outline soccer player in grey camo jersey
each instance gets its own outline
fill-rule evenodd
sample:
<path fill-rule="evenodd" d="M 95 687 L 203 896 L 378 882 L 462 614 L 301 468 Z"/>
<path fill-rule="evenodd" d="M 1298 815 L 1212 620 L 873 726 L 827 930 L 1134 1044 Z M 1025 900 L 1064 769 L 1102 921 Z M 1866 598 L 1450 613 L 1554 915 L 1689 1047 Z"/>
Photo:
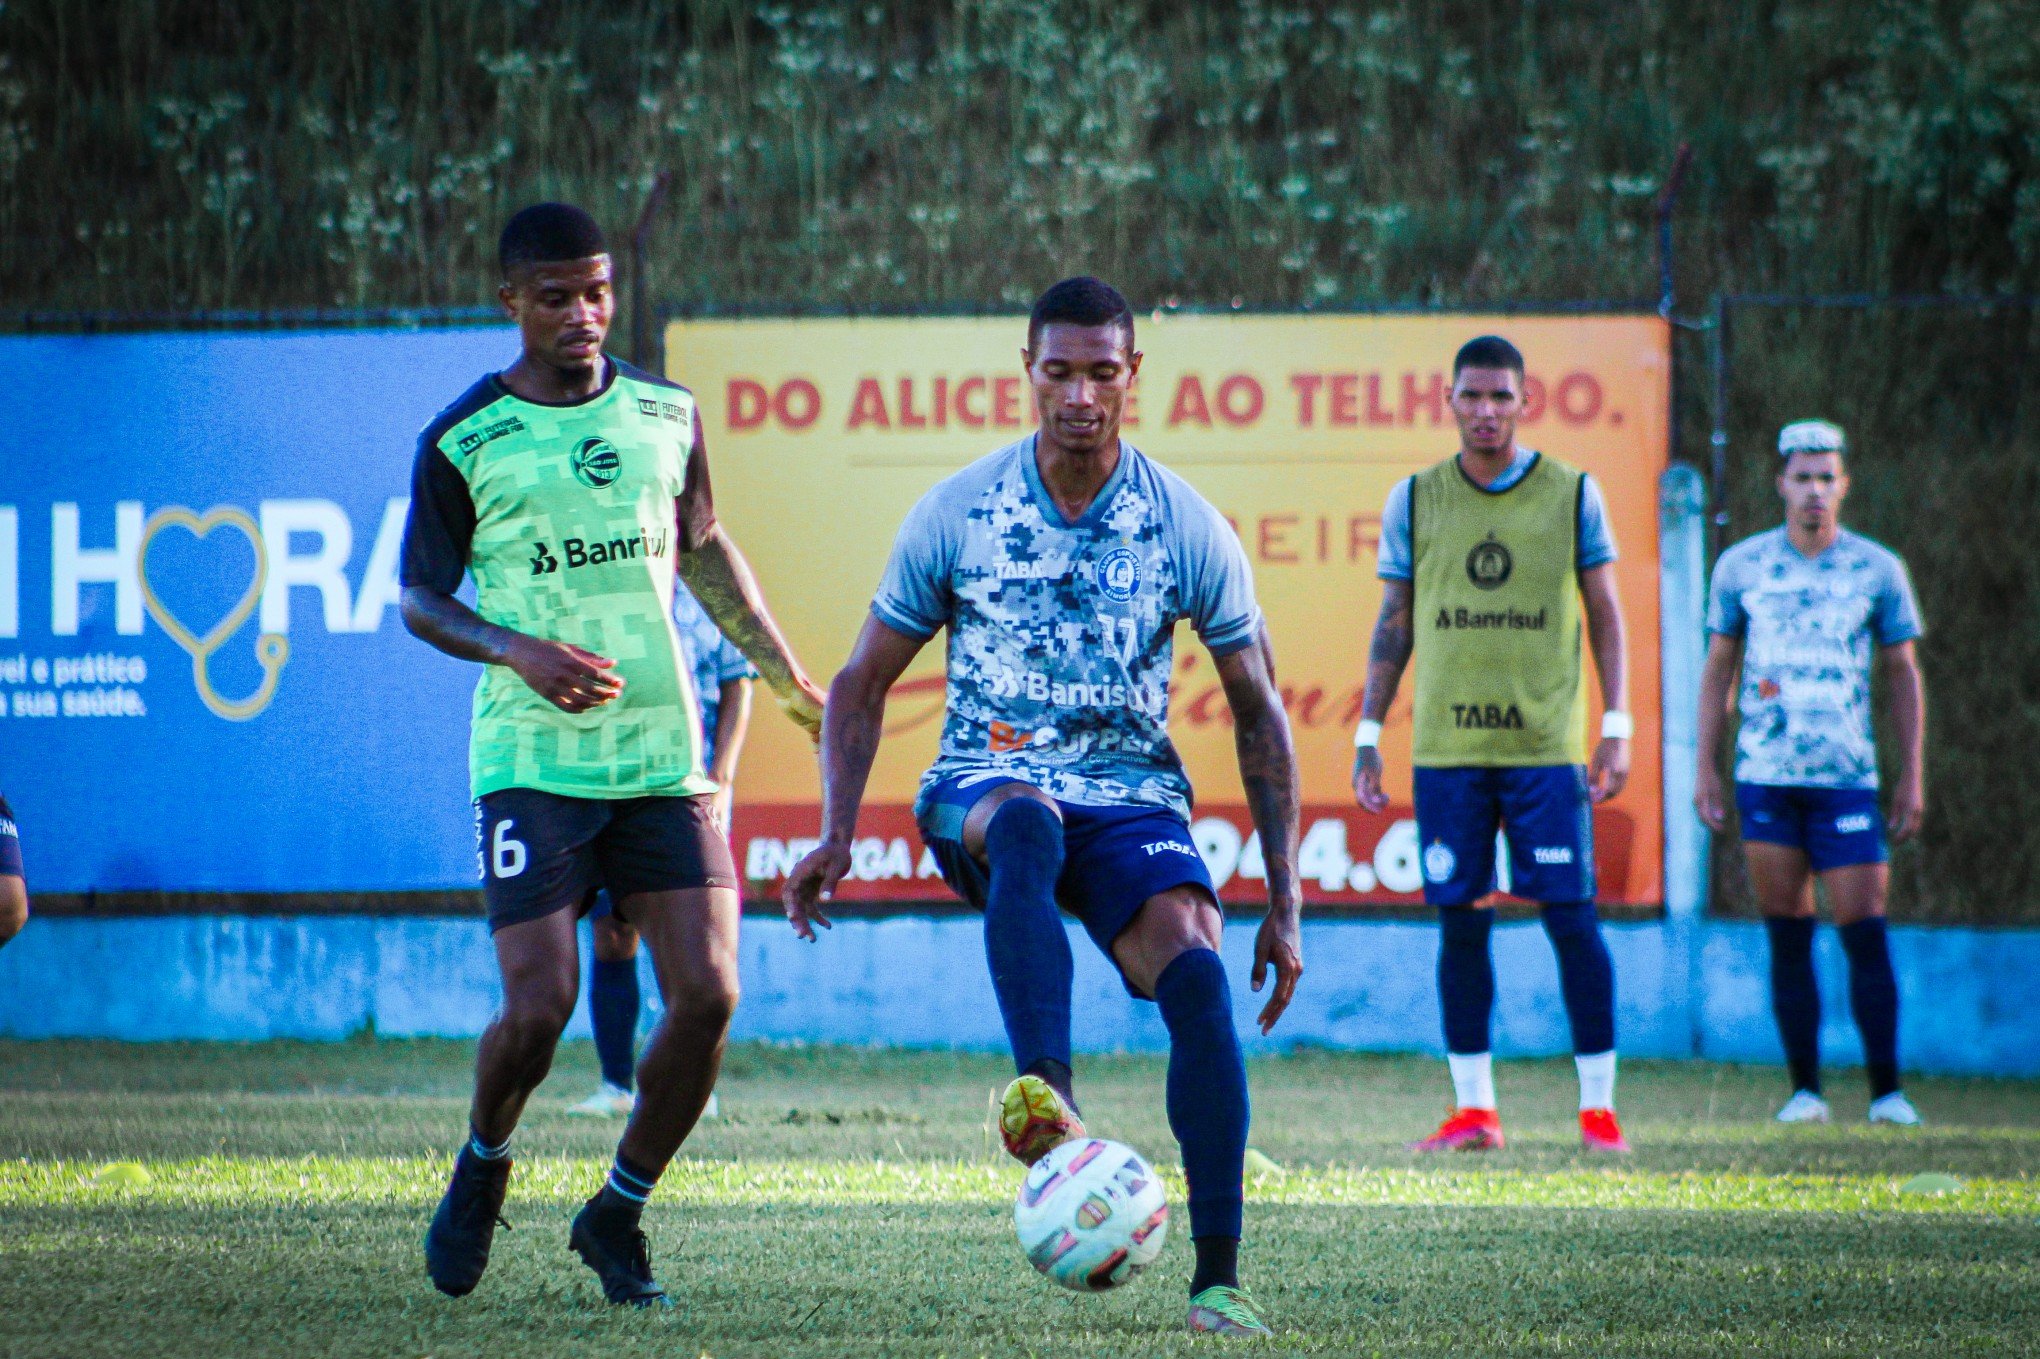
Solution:
<path fill-rule="evenodd" d="M 1183 1154 L 1195 1256 L 1188 1324 L 1193 1332 L 1265 1337 L 1270 1327 L 1237 1277 L 1249 1096 L 1219 944 L 1222 922 L 1211 881 L 1189 833 L 1190 786 L 1167 731 L 1173 629 L 1187 619 L 1213 656 L 1234 720 L 1242 782 L 1264 850 L 1270 908 L 1256 939 L 1253 988 L 1276 978 L 1260 1024 L 1273 1027 L 1301 974 L 1297 845 L 1298 787 L 1291 738 L 1244 552 L 1225 520 L 1192 487 L 1119 438 L 1124 402 L 1140 363 L 1130 307 L 1116 290 L 1093 278 L 1059 282 L 1036 303 L 1022 356 L 1039 415 L 1040 432 L 990 454 L 940 483 L 908 514 L 850 660 L 831 686 L 823 729 L 824 841 L 788 877 L 785 908 L 797 932 L 812 939 L 830 893 L 849 867 L 857 810 L 880 736 L 887 690 L 935 633 L 948 629 L 947 712 L 938 760 L 924 778 L 916 810 L 923 836 L 953 891 L 983 911 L 988 962 L 1018 1073 L 1001 1104 L 1006 1149 L 1030 1165 L 1065 1140 L 1085 1135 L 1070 1085 L 1072 956 L 1058 906 L 1076 916 L 1137 998 L 1156 1002 L 1171 1037 L 1166 1109 Z"/>
<path fill-rule="evenodd" d="M 1923 819 L 1924 698 L 1914 641 L 1922 632 L 1917 603 L 1902 559 L 1883 546 L 1840 527 L 1839 512 L 1849 488 L 1843 431 L 1828 422 L 1808 419 L 1781 431 L 1778 488 L 1787 510 L 1784 525 L 1747 539 L 1723 554 L 1712 577 L 1707 625 L 1711 639 L 1701 684 L 1696 807 L 1715 832 L 1727 829 L 1727 799 L 1716 761 L 1733 687 L 1742 720 L 1736 746 L 1735 792 L 1746 862 L 1770 938 L 1773 1005 L 1795 1092 L 1776 1117 L 1783 1122 L 1827 1122 L 1819 1068 L 1820 1002 L 1812 960 L 1815 919 L 1814 875 L 1825 885 L 1849 965 L 1851 1008 L 1863 1042 L 1873 1122 L 1912 1126 L 1921 1118 L 1898 1086 L 1898 992 L 1886 934 L 1887 842 L 1915 835 Z M 1899 760 L 1887 818 L 1880 804 L 1870 700 L 1873 663 L 1885 680 Z"/>

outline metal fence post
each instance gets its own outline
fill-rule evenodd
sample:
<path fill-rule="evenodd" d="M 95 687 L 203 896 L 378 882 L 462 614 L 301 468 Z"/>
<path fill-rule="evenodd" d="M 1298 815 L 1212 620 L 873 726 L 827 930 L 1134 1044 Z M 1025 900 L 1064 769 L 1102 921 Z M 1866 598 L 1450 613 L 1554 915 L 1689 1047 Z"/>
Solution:
<path fill-rule="evenodd" d="M 1700 472 L 1690 464 L 1674 461 L 1660 481 L 1660 624 L 1663 795 L 1668 976 L 1683 979 L 1693 1051 L 1698 1053 L 1701 995 L 1698 936 L 1708 892 L 1709 836 L 1692 803 L 1699 760 L 1713 755 L 1698 749 L 1698 702 L 1703 649 L 1708 494 Z"/>

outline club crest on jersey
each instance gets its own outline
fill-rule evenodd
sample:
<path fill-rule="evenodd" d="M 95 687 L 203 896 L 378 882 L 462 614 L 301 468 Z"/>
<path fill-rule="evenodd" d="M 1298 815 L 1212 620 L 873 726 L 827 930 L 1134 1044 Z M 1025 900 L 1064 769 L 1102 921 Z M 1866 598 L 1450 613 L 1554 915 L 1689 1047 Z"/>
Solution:
<path fill-rule="evenodd" d="M 1493 590 L 1504 584 L 1512 573 L 1513 559 L 1509 550 L 1490 533 L 1486 539 L 1471 550 L 1466 561 L 1466 572 L 1473 585 L 1481 590 Z"/>
<path fill-rule="evenodd" d="M 621 459 L 616 449 L 607 441 L 599 437 L 590 437 L 580 442 L 571 454 L 570 463 L 576 479 L 589 488 L 596 489 L 607 487 L 616 481 L 621 472 Z"/>
<path fill-rule="evenodd" d="M 1096 570 L 1098 587 L 1107 598 L 1118 603 L 1130 602 L 1138 591 L 1142 582 L 1142 567 L 1139 555 L 1129 547 L 1119 546 L 1106 553 L 1099 561 Z"/>

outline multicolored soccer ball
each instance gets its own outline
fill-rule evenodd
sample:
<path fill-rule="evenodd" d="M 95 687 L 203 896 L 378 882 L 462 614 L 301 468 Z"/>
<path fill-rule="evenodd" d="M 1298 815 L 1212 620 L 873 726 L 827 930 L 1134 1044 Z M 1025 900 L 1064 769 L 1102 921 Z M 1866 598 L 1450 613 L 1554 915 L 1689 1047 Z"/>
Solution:
<path fill-rule="evenodd" d="M 1022 1248 L 1037 1270 L 1068 1289 L 1090 1292 L 1106 1291 L 1129 1281 L 1160 1256 L 1166 1237 L 1169 1212 L 1161 1182 L 1152 1168 L 1130 1147 L 1104 1139 L 1078 1138 L 1058 1146 L 1030 1169 L 1015 1204 L 1014 1221 Z"/>

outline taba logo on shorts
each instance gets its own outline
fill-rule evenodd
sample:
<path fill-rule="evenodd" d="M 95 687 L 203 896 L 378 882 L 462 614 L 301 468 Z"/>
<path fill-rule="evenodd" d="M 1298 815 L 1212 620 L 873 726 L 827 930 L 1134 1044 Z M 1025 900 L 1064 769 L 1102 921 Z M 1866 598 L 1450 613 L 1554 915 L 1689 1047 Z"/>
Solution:
<path fill-rule="evenodd" d="M 617 450 L 607 441 L 599 437 L 590 437 L 580 442 L 571 454 L 570 463 L 576 479 L 591 489 L 605 488 L 615 482 L 620 474 L 621 460 Z"/>
<path fill-rule="evenodd" d="M 1423 853 L 1422 866 L 1426 879 L 1434 884 L 1442 884 L 1452 877 L 1456 869 L 1456 856 L 1448 846 L 1441 841 L 1432 843 Z"/>
<path fill-rule="evenodd" d="M 1873 830 L 1873 821 L 1871 815 L 1864 813 L 1840 816 L 1835 822 L 1835 832 L 1842 834 L 1859 834 Z"/>
<path fill-rule="evenodd" d="M 1120 603 L 1130 602 L 1141 587 L 1142 567 L 1139 555 L 1130 548 L 1122 545 L 1111 550 L 1100 559 L 1096 568 L 1096 576 L 1099 589 L 1110 600 Z"/>
<path fill-rule="evenodd" d="M 1467 575 L 1472 584 L 1483 591 L 1497 589 L 1508 580 L 1513 568 L 1513 559 L 1509 550 L 1490 533 L 1484 541 L 1478 544 L 1469 552 L 1466 562 Z"/>
<path fill-rule="evenodd" d="M 1532 852 L 1535 863 L 1545 866 L 1567 866 L 1574 863 L 1574 850 L 1568 846 L 1534 847 Z"/>
<path fill-rule="evenodd" d="M 1197 851 L 1194 846 L 1177 840 L 1167 839 L 1141 845 L 1143 852 L 1150 857 L 1163 852 L 1177 853 L 1187 855 L 1196 855 Z"/>

